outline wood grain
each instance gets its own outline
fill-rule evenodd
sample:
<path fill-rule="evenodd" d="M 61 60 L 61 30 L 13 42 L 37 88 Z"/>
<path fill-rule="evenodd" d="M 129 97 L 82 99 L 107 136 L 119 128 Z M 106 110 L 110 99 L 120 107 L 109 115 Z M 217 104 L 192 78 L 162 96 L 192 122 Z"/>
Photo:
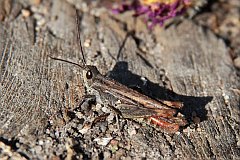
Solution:
<path fill-rule="evenodd" d="M 177 26 L 171 26 L 166 29 L 157 27 L 152 31 L 148 31 L 141 20 L 132 18 L 130 14 L 114 15 L 105 11 L 98 16 L 87 12 L 81 12 L 81 31 L 87 63 L 98 67 L 101 73 L 106 74 L 124 84 L 130 86 L 137 86 L 144 93 L 155 98 L 170 100 L 179 100 L 184 102 L 185 107 L 182 113 L 188 118 L 190 125 L 181 132 L 174 135 L 168 135 L 154 130 L 150 127 L 139 127 L 137 135 L 132 137 L 127 134 L 130 127 L 122 130 L 120 139 L 128 140 L 131 145 L 130 149 L 125 149 L 126 156 L 130 155 L 135 158 L 145 157 L 149 159 L 181 159 L 240 159 L 239 125 L 240 121 L 239 100 L 239 80 L 225 44 L 209 31 L 186 20 Z M 64 0 L 52 2 L 52 6 L 45 4 L 47 11 L 43 16 L 45 23 L 36 32 L 36 23 L 40 20 L 32 17 L 23 18 L 20 13 L 13 21 L 0 22 L 0 47 L 1 51 L 0 64 L 0 139 L 17 140 L 29 147 L 35 143 L 39 137 L 44 137 L 47 127 L 61 128 L 70 122 L 66 111 L 75 108 L 85 93 L 81 70 L 71 65 L 53 61 L 46 55 L 51 55 L 78 62 L 82 59 L 76 43 L 75 14 L 75 6 L 79 4 L 70 4 Z M 91 158 L 101 151 L 88 151 L 83 149 L 83 154 Z M 34 154 L 26 152 L 27 157 L 33 158 L 40 157 L 43 152 Z M 120 120 L 129 125 L 138 126 L 133 121 Z M 127 37 L 126 42 L 123 47 L 124 40 L 131 30 L 136 31 Z M 51 157 L 55 154 L 50 150 L 47 154 Z M 24 147 L 20 145 L 19 150 L 24 151 Z M 145 76 L 146 84 L 141 80 Z"/>

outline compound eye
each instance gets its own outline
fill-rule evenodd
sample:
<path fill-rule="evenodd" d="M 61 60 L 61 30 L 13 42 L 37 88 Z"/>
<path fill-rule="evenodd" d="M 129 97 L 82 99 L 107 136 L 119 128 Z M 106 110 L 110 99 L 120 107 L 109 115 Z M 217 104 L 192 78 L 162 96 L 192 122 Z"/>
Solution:
<path fill-rule="evenodd" d="M 89 70 L 88 70 L 86 74 L 86 78 L 89 79 L 91 79 L 93 76 L 92 72 Z"/>

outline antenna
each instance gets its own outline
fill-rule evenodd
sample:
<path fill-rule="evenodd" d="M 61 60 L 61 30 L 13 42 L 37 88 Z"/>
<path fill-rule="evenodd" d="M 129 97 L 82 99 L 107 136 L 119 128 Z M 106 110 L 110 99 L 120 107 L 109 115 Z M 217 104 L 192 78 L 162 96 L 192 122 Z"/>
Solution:
<path fill-rule="evenodd" d="M 80 23 L 79 19 L 80 17 L 77 11 L 77 8 L 76 10 L 76 22 L 77 36 L 78 45 L 79 45 L 83 60 L 84 65 L 86 65 L 86 61 L 84 55 L 83 49 L 81 41 L 80 30 Z"/>
<path fill-rule="evenodd" d="M 56 60 L 68 63 L 75 65 L 83 69 L 86 69 L 86 67 L 74 62 L 62 59 L 54 57 L 52 57 L 49 55 L 48 55 L 50 58 Z"/>

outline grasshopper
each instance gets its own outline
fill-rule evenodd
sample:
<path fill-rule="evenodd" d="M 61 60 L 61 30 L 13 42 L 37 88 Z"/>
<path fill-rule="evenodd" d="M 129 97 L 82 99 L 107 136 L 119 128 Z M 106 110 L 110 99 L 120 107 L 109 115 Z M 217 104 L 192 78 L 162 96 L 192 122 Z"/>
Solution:
<path fill-rule="evenodd" d="M 101 99 L 96 99 L 97 101 L 101 101 L 101 103 L 108 104 L 110 107 L 124 118 L 131 119 L 138 122 L 143 122 L 144 119 L 147 124 L 153 127 L 169 133 L 174 133 L 178 131 L 180 127 L 186 126 L 187 122 L 182 114 L 177 112 L 184 106 L 181 102 L 158 100 L 153 99 L 143 94 L 120 83 L 108 77 L 101 74 L 98 70 L 96 66 L 91 65 L 87 65 L 85 60 L 84 55 L 80 34 L 80 27 L 79 16 L 76 10 L 77 37 L 78 43 L 82 56 L 82 64 L 80 64 L 73 62 L 53 57 L 49 58 L 69 63 L 77 66 L 81 68 L 84 72 L 84 81 L 86 84 L 86 89 Z"/>

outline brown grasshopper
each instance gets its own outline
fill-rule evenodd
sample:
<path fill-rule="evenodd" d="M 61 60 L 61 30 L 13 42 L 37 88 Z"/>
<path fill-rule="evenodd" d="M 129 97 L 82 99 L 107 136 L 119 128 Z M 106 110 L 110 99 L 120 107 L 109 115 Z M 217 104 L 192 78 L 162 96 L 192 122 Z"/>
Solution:
<path fill-rule="evenodd" d="M 107 104 L 124 118 L 132 119 L 138 122 L 142 122 L 144 120 L 148 124 L 158 129 L 158 128 L 169 133 L 174 133 L 178 131 L 180 126 L 184 126 L 188 123 L 183 116 L 177 111 L 183 107 L 183 105 L 181 102 L 177 102 L 158 100 L 153 99 L 126 86 L 108 77 L 102 75 L 98 70 L 96 66 L 87 65 L 84 57 L 83 48 L 81 43 L 80 32 L 80 26 L 78 13 L 76 13 L 77 34 L 78 42 L 81 52 L 83 59 L 83 64 L 79 64 L 69 61 L 57 58 L 51 57 L 52 59 L 61 61 L 76 65 L 84 70 L 84 80 L 86 83 L 86 88 L 96 95 L 97 93 L 100 98 L 101 103 Z"/>

